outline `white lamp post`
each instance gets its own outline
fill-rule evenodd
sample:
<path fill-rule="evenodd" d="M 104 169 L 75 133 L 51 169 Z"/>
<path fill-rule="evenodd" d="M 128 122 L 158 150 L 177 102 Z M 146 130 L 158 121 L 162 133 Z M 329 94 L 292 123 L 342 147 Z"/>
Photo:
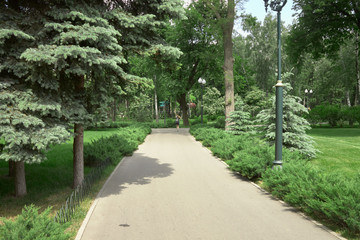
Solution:
<path fill-rule="evenodd" d="M 200 79 L 199 77 L 198 82 L 201 86 L 201 124 L 203 124 L 203 90 L 205 83 L 206 85 L 206 80 L 205 80 L 201 78 Z"/>

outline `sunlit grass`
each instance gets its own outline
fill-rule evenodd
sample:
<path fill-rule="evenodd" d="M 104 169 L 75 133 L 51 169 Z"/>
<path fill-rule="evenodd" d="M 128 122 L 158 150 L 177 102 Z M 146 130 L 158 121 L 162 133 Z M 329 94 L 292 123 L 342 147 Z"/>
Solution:
<path fill-rule="evenodd" d="M 73 189 L 72 188 L 73 173 L 72 146 L 73 141 L 71 139 L 69 142 L 54 146 L 47 154 L 47 160 L 39 164 L 26 164 L 25 170 L 26 174 L 27 189 L 28 193 L 24 198 L 14 198 L 14 186 L 13 179 L 8 177 L 8 163 L 1 161 L 0 164 L 0 215 L 2 217 L 12 218 L 21 213 L 22 208 L 26 205 L 34 204 L 43 210 L 52 205 L 54 212 L 59 209 Z M 107 137 L 117 133 L 120 130 L 112 128 L 113 129 L 103 129 L 96 131 L 85 131 L 84 136 L 84 144 L 88 143 L 101 137 Z M 86 175 L 92 168 L 85 167 L 85 173 Z"/>
<path fill-rule="evenodd" d="M 351 177 L 359 173 L 360 173 L 360 129 L 356 128 L 315 128 L 309 131 L 309 133 L 314 139 L 316 143 L 315 147 L 320 151 L 315 159 L 312 160 L 313 163 L 328 172 L 337 172 L 345 175 Z"/>

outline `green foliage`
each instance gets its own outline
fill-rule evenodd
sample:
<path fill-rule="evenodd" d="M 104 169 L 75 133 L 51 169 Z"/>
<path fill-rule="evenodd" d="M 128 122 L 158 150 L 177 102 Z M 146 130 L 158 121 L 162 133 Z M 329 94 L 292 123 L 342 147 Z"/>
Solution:
<path fill-rule="evenodd" d="M 318 105 L 311 110 L 309 114 L 310 115 L 309 117 L 313 122 L 317 120 L 318 121 L 323 121 L 327 122 L 331 125 L 330 126 L 334 127 L 338 124 L 337 123 L 341 118 L 341 109 L 339 105 L 322 104 L 324 105 Z"/>
<path fill-rule="evenodd" d="M 225 127 L 225 116 L 218 116 L 216 120 L 216 122 L 214 126 L 217 128 L 224 129 Z"/>
<path fill-rule="evenodd" d="M 248 143 L 248 138 L 249 137 L 240 135 L 238 136 L 234 136 L 230 134 L 225 137 L 217 140 L 212 144 L 211 150 L 215 156 L 219 157 L 223 160 L 232 160 L 234 157 L 234 153 L 238 151 L 242 150 L 247 147 L 246 143 Z"/>
<path fill-rule="evenodd" d="M 21 214 L 15 220 L 15 221 L 3 219 L 4 224 L 0 226 L 0 239 L 7 240 L 51 240 L 49 239 L 58 240 L 67 240 L 69 237 L 65 232 L 67 225 L 62 225 L 54 221 L 49 215 L 51 208 L 48 208 L 40 214 L 38 213 L 39 209 L 33 205 L 25 206 Z"/>
<path fill-rule="evenodd" d="M 128 113 L 130 118 L 140 122 L 152 121 L 152 103 L 151 105 L 152 100 L 149 96 L 141 92 L 138 96 L 134 96 L 134 97 L 130 104 L 129 109 L 129 113 Z"/>
<path fill-rule="evenodd" d="M 52 91 L 53 87 L 57 83 L 52 79 L 48 79 L 45 84 L 41 78 L 39 81 L 31 81 L 30 66 L 21 59 L 21 55 L 25 49 L 29 47 L 35 38 L 29 34 L 25 28 L 17 22 L 17 18 L 23 16 L 20 14 L 5 12 L 1 12 L 0 23 L 10 28 L 0 29 L 0 89 L 1 93 L 0 100 L 0 138 L 4 140 L 5 144 L 4 149 L 0 155 L 0 160 L 11 161 L 23 161 L 27 163 L 39 163 L 46 159 L 44 153 L 48 150 L 51 145 L 60 143 L 65 141 L 71 136 L 64 124 L 60 122 L 61 112 L 58 95 Z"/>
<path fill-rule="evenodd" d="M 118 129 L 118 133 L 106 138 L 102 137 L 94 141 L 90 144 L 86 144 L 84 147 L 84 165 L 93 167 L 97 165 L 102 161 L 104 161 L 109 156 L 114 162 L 118 162 L 117 159 L 121 159 L 124 155 L 125 156 L 131 155 L 134 150 L 136 150 L 139 143 L 143 142 L 147 134 L 150 133 L 151 129 L 144 125 L 132 126 Z"/>
<path fill-rule="evenodd" d="M 359 118 L 360 113 L 360 107 L 356 106 L 348 107 L 349 106 L 345 106 L 343 107 L 342 107 L 340 112 L 341 118 L 344 121 L 348 121 L 350 126 L 352 127 L 355 121 L 356 122 L 360 117 Z"/>
<path fill-rule="evenodd" d="M 191 125 L 201 124 L 201 115 L 199 116 L 197 116 L 192 119 L 190 119 L 190 120 Z M 205 115 L 203 115 L 203 124 L 207 124 L 208 122 L 208 117 Z"/>
<path fill-rule="evenodd" d="M 224 138 L 230 134 L 223 131 L 225 130 L 207 127 L 204 127 L 200 125 L 195 125 L 197 126 L 191 127 L 190 132 L 194 136 L 197 141 L 202 141 L 203 145 L 206 146 L 214 146 L 214 142 L 220 139 Z"/>
<path fill-rule="evenodd" d="M 297 207 L 308 213 L 321 218 L 325 217 L 338 226 L 346 227 L 355 233 L 360 233 L 360 210 L 358 202 L 359 196 L 359 182 L 360 176 L 353 178 L 347 178 L 341 175 L 335 174 L 328 174 L 314 167 L 309 163 L 305 163 L 301 161 L 289 161 L 284 163 L 281 171 L 268 170 L 263 176 L 264 185 L 276 196 Z"/>
<path fill-rule="evenodd" d="M 148 125 L 152 128 L 174 128 L 176 127 L 176 123 L 174 119 L 168 118 L 167 117 L 166 122 L 165 124 L 163 119 L 159 119 L 159 122 L 157 123 L 153 121 Z M 180 119 L 180 123 L 181 125 L 181 121 Z"/>
<path fill-rule="evenodd" d="M 221 96 L 221 94 L 219 90 L 214 87 L 207 87 L 205 93 L 203 97 L 204 107 L 204 113 L 208 114 L 209 115 L 216 115 L 223 114 L 224 112 L 224 103 L 225 101 L 223 96 Z"/>
<path fill-rule="evenodd" d="M 275 196 L 283 200 L 313 216 L 331 223 L 339 227 L 349 229 L 351 233 L 360 234 L 360 207 L 358 203 L 360 196 L 360 188 L 358 183 L 360 179 L 360 174 L 353 177 L 349 177 L 337 172 L 327 173 L 314 166 L 313 163 L 305 160 L 303 155 L 297 151 L 290 151 L 287 149 L 283 149 L 283 166 L 281 170 L 271 168 L 273 159 L 274 148 L 269 146 L 255 137 L 248 137 L 229 134 L 222 130 L 207 127 L 195 126 L 190 129 L 191 134 L 198 140 L 203 141 L 209 137 L 210 139 L 207 144 L 215 155 L 227 161 L 231 169 L 250 179 L 257 179 L 261 178 L 264 184 L 263 186 Z M 339 135 L 332 130 L 327 136 L 332 136 Z M 349 134 L 345 132 L 340 135 L 347 138 Z M 333 148 L 332 141 L 328 145 Z M 357 132 L 351 134 L 357 137 Z M 214 140 L 215 135 L 218 139 Z"/>
<path fill-rule="evenodd" d="M 290 92 L 292 88 L 290 84 L 286 83 L 284 88 L 283 101 L 283 145 L 291 150 L 297 150 L 301 153 L 308 158 L 313 158 L 316 154 L 316 150 L 313 146 L 314 142 L 311 137 L 306 134 L 306 131 L 310 129 L 309 123 L 306 119 L 301 116 L 308 113 L 308 111 L 301 103 L 301 98 L 291 95 Z M 276 120 L 275 105 L 275 97 L 273 97 L 273 104 L 271 108 L 263 110 L 256 116 L 260 124 L 264 124 L 265 128 L 265 139 L 274 145 L 275 139 L 275 130 L 276 126 L 275 124 Z"/>
<path fill-rule="evenodd" d="M 360 25 L 356 20 L 356 14 L 359 10 L 359 6 L 351 1 L 341 0 L 335 2 L 323 0 L 316 0 L 312 1 L 302 0 L 294 0 L 294 8 L 297 9 L 299 18 L 295 25 L 292 28 L 290 36 L 287 42 L 287 49 L 290 53 L 294 62 L 297 62 L 300 56 L 305 52 L 311 53 L 316 57 L 325 54 L 332 55 L 337 52 L 342 43 L 347 39 L 352 37 L 359 33 Z M 337 32 L 333 30 L 337 28 Z"/>
<path fill-rule="evenodd" d="M 265 92 L 256 87 L 252 87 L 251 90 L 246 93 L 244 100 L 245 105 L 243 110 L 250 113 L 252 117 L 254 117 L 262 110 L 270 106 L 271 106 L 271 102 L 267 99 L 266 94 Z M 239 102 L 241 107 L 241 102 Z M 238 108 L 235 109 L 238 110 Z"/>
<path fill-rule="evenodd" d="M 246 140 L 246 144 L 241 151 L 236 152 L 233 159 L 228 162 L 229 166 L 232 171 L 239 172 L 241 175 L 250 179 L 256 179 L 261 177 L 265 170 L 272 166 L 274 149 L 266 144 L 262 143 L 259 141 L 253 141 L 256 140 L 251 138 Z"/>
<path fill-rule="evenodd" d="M 275 81 L 276 71 L 275 67 L 276 57 L 276 53 L 275 55 L 277 44 L 276 45 L 277 37 L 277 25 L 276 18 L 269 13 L 265 17 L 264 22 L 257 21 L 256 17 L 249 15 L 245 15 L 242 22 L 243 28 L 248 34 L 245 39 L 246 43 L 246 47 L 244 50 L 246 51 L 249 61 L 251 62 L 254 74 L 254 79 L 261 90 L 268 92 Z M 264 98 L 261 99 L 261 95 L 253 95 L 254 99 L 264 100 Z M 254 116 L 256 115 L 256 112 L 248 111 Z M 253 104 L 249 104 L 249 106 L 254 106 Z M 245 100 L 246 104 L 247 102 L 246 98 Z M 255 111 L 257 109 L 252 109 Z"/>
<path fill-rule="evenodd" d="M 244 108 L 244 104 L 240 99 L 235 102 L 236 110 L 232 112 L 231 112 L 228 120 L 230 123 L 227 129 L 230 133 L 237 135 L 246 134 L 250 134 L 253 132 L 253 128 L 252 123 L 250 120 L 250 113 L 245 111 Z"/>

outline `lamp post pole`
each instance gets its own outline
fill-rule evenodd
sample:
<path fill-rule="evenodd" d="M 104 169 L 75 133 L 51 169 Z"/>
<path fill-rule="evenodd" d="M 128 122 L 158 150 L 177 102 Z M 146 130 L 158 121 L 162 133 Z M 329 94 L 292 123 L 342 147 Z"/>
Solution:
<path fill-rule="evenodd" d="M 268 0 L 264 0 L 266 12 L 269 5 L 272 10 L 277 12 L 277 38 L 278 52 L 277 67 L 278 69 L 276 89 L 276 124 L 275 147 L 275 160 L 273 163 L 273 168 L 276 168 L 277 166 L 282 167 L 282 134 L 283 128 L 282 124 L 283 112 L 283 84 L 281 78 L 281 11 L 287 2 L 287 0 L 270 0 L 270 5 Z"/>
<path fill-rule="evenodd" d="M 198 82 L 201 86 L 201 124 L 203 124 L 203 90 L 204 86 L 206 83 L 206 81 L 204 79 L 200 78 L 199 78 Z"/>

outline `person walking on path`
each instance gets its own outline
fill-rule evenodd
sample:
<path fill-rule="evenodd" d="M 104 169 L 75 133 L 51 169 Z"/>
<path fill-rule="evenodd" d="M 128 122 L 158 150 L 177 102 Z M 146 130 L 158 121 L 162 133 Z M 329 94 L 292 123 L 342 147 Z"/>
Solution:
<path fill-rule="evenodd" d="M 176 120 L 175 118 L 176 122 L 176 126 L 178 132 L 179 129 L 179 126 L 181 117 L 177 114 L 176 115 Z"/>

